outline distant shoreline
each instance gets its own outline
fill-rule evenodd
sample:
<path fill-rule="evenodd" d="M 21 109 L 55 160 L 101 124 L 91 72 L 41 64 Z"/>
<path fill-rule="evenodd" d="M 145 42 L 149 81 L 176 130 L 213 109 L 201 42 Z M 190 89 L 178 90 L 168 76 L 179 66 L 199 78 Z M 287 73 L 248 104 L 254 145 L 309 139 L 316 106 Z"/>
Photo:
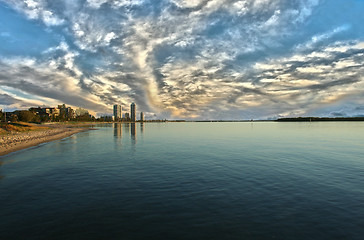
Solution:
<path fill-rule="evenodd" d="M 142 121 L 130 122 L 131 121 L 120 122 L 103 122 L 106 123 L 159 123 L 178 122 L 186 123 L 197 122 L 227 122 L 225 123 L 232 122 L 302 122 L 323 121 L 364 121 L 364 117 L 349 117 L 345 118 L 341 117 L 332 118 L 326 117 L 298 117 L 296 118 L 283 118 L 267 120 L 256 119 L 246 120 L 164 120 L 152 121 L 154 120 L 140 122 Z"/>
<path fill-rule="evenodd" d="M 323 121 L 364 121 L 364 117 L 338 117 L 334 118 L 324 117 L 299 117 L 297 118 L 281 118 L 274 121 L 279 122 L 311 122 L 316 121 L 314 122 Z"/>
<path fill-rule="evenodd" d="M 273 120 L 253 120 L 255 119 L 249 120 L 186 120 L 182 122 L 308 122 L 317 121 L 315 122 L 322 121 L 364 121 L 364 117 L 338 117 L 334 118 L 324 117 L 299 117 L 295 118 L 281 118 Z M 174 122 L 176 121 L 171 121 L 167 120 L 167 122 Z"/>

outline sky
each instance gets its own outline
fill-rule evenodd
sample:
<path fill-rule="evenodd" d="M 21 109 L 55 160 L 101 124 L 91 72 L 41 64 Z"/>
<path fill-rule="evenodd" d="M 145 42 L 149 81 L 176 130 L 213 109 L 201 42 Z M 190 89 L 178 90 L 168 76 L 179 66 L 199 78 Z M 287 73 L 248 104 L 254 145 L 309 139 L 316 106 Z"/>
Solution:
<path fill-rule="evenodd" d="M 0 108 L 9 111 L 37 106 L 56 106 L 63 103 L 70 106 L 86 108 L 99 116 L 112 113 L 112 104 L 121 104 L 126 112 L 134 101 L 138 112 L 143 111 L 147 118 L 168 119 L 232 119 L 273 119 L 281 117 L 315 116 L 340 117 L 364 116 L 364 0 L 56 0 L 0 0 Z"/>

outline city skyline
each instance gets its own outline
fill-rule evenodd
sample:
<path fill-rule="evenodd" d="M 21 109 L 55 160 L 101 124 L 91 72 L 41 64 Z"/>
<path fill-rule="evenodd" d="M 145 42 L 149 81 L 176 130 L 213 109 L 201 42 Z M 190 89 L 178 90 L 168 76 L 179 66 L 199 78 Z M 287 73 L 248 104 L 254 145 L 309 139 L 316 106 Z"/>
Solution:
<path fill-rule="evenodd" d="M 115 121 L 122 120 L 122 119 L 126 120 L 130 117 L 130 121 L 135 122 L 137 121 L 136 114 L 137 116 L 136 105 L 133 101 L 133 104 L 132 102 L 129 109 L 130 113 L 124 106 L 124 109 L 122 105 L 116 104 L 113 105 L 113 116 Z M 140 112 L 140 116 L 139 121 L 144 121 L 144 113 L 142 112 Z M 123 112 L 124 110 L 124 114 L 123 116 Z"/>
<path fill-rule="evenodd" d="M 44 0 L 0 0 L 0 108 L 9 111 L 37 106 L 56 106 L 59 102 L 87 109 L 99 116 L 112 114 L 115 103 L 126 107 L 134 102 L 147 119 L 264 119 L 305 116 L 349 117 L 364 116 L 364 30 L 361 25 L 363 21 L 364 1 L 354 0 L 297 0 L 293 1 L 281 0 L 240 1 L 222 0 L 162 0 L 158 1 L 62 0 L 57 2 Z"/>

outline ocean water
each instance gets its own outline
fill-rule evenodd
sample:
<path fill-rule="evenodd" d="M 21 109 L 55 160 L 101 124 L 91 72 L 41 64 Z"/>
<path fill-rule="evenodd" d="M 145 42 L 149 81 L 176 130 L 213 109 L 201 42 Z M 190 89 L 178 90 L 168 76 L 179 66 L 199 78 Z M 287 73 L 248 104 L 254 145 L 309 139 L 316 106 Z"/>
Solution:
<path fill-rule="evenodd" d="M 0 239 L 250 239 L 364 239 L 364 122 L 326 122 L 304 123 L 249 122 L 243 123 L 146 123 L 97 125 L 94 131 L 84 132 L 67 138 L 15 153 L 0 158 Z"/>

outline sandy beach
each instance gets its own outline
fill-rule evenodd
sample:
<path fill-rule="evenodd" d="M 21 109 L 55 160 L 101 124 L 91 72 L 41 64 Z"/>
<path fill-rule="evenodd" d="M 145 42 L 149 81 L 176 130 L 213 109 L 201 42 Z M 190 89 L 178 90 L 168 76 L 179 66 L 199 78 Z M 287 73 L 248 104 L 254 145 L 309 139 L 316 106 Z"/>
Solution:
<path fill-rule="evenodd" d="M 56 140 L 65 138 L 80 132 L 89 130 L 89 128 L 84 128 L 65 125 L 48 125 L 43 129 L 39 129 L 35 131 L 23 132 L 13 132 L 8 134 L 0 135 L 0 156 L 1 156 L 20 150 L 39 145 L 39 144 Z"/>

